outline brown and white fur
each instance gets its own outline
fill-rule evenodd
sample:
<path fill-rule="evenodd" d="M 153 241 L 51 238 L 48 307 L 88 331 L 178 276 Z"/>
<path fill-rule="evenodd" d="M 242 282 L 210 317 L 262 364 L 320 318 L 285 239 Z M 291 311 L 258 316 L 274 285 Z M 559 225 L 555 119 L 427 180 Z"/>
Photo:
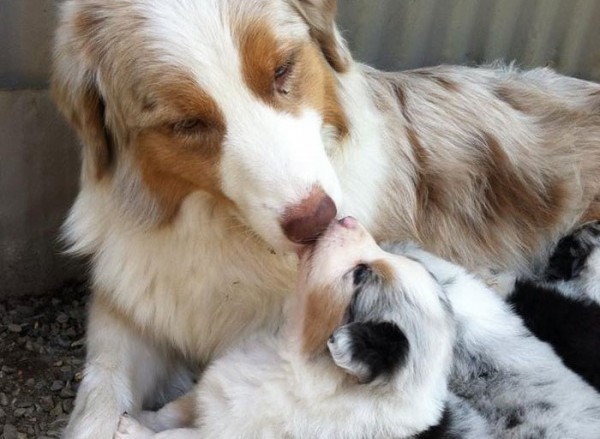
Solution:
<path fill-rule="evenodd" d="M 336 214 L 356 216 L 378 240 L 412 238 L 430 250 L 475 269 L 527 271 L 531 261 L 544 254 L 557 237 L 576 225 L 600 217 L 600 85 L 568 78 L 544 68 L 522 73 L 514 69 L 443 67 L 394 74 L 382 73 L 353 61 L 334 23 L 335 0 L 65 0 L 57 33 L 52 86 L 58 105 L 76 129 L 84 144 L 81 189 L 64 228 L 73 252 L 91 257 L 94 296 L 89 319 L 86 372 L 65 437 L 111 438 L 122 411 L 134 413 L 152 402 L 158 385 L 179 377 L 178 387 L 189 383 L 183 366 L 203 364 L 245 333 L 279 325 L 282 303 L 295 278 L 295 260 L 287 253 L 317 235 Z"/>

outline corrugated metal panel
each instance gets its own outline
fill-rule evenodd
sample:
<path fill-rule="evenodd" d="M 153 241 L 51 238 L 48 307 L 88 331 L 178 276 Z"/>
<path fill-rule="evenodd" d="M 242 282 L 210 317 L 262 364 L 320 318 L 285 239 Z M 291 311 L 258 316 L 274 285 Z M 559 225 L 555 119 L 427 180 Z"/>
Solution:
<path fill-rule="evenodd" d="M 477 64 L 502 59 L 509 61 L 514 60 L 525 66 L 550 65 L 567 74 L 600 81 L 600 0 L 339 0 L 339 22 L 356 58 L 388 70 L 404 69 L 444 63 Z"/>
<path fill-rule="evenodd" d="M 516 60 L 526 66 L 551 65 L 565 73 L 600 81 L 600 0 L 339 0 L 339 22 L 357 58 L 376 66 L 391 70 L 444 63 L 479 63 L 499 59 Z M 47 82 L 51 36 L 56 20 L 56 9 L 61 0 L 0 0 L 0 88 L 44 87 Z"/>
<path fill-rule="evenodd" d="M 0 0 L 0 88 L 46 88 L 49 74 L 52 35 L 56 25 L 58 0 Z"/>

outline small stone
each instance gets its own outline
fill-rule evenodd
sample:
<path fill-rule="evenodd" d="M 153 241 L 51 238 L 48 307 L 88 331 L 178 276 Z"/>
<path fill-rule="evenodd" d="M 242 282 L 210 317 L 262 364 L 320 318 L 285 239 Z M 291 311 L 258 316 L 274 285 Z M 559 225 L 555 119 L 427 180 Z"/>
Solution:
<path fill-rule="evenodd" d="M 50 390 L 55 391 L 61 390 L 64 386 L 63 382 L 56 380 L 51 384 Z"/>
<path fill-rule="evenodd" d="M 4 409 L 0 408 L 0 419 L 5 419 L 6 417 L 6 411 L 5 413 Z"/>
<path fill-rule="evenodd" d="M 76 382 L 80 382 L 83 378 L 84 374 L 83 371 L 78 371 L 80 372 L 75 373 L 74 377 L 74 381 Z"/>
<path fill-rule="evenodd" d="M 6 373 L 7 374 L 11 374 L 15 372 L 16 372 L 16 368 L 11 367 L 4 365 L 1 368 L 2 372 Z"/>
<path fill-rule="evenodd" d="M 71 347 L 75 348 L 84 346 L 85 344 L 85 338 L 82 338 L 77 340 L 72 343 L 71 342 Z"/>
<path fill-rule="evenodd" d="M 18 439 L 17 432 L 18 434 L 16 427 L 10 424 L 5 424 L 3 429 L 3 433 L 4 439 Z"/>
<path fill-rule="evenodd" d="M 54 363 L 53 364 L 54 367 L 60 367 L 64 365 L 62 364 L 64 364 L 62 360 L 59 360 Z"/>
<path fill-rule="evenodd" d="M 10 323 L 7 327 L 9 331 L 15 333 L 19 333 L 22 331 L 22 327 L 20 325 Z"/>
<path fill-rule="evenodd" d="M 28 438 L 27 434 L 19 432 L 17 434 L 17 439 L 28 439 Z"/>
<path fill-rule="evenodd" d="M 59 313 L 57 317 L 56 316 L 56 321 L 62 324 L 67 323 L 69 319 L 69 316 L 64 313 Z"/>
<path fill-rule="evenodd" d="M 68 387 L 64 387 L 60 392 L 59 396 L 64 399 L 76 397 L 75 396 L 76 393 L 73 390 Z"/>
<path fill-rule="evenodd" d="M 40 404 L 42 408 L 46 411 L 49 411 L 53 409 L 55 405 L 52 396 L 44 396 L 40 398 Z"/>
<path fill-rule="evenodd" d="M 27 408 L 32 406 L 33 404 L 31 401 L 27 400 L 23 400 L 15 402 L 17 403 L 14 405 L 19 408 Z"/>
<path fill-rule="evenodd" d="M 31 379 L 28 379 L 25 383 L 26 386 L 30 387 L 34 387 L 35 383 L 35 380 L 33 378 L 29 378 Z"/>
<path fill-rule="evenodd" d="M 27 413 L 27 409 L 25 408 L 16 408 L 13 413 L 15 417 L 22 417 Z"/>
<path fill-rule="evenodd" d="M 74 403 L 73 401 L 75 401 L 72 399 L 66 399 L 62 401 L 63 411 L 68 414 L 69 413 L 72 411 Z"/>
<path fill-rule="evenodd" d="M 61 373 L 61 377 L 64 382 L 69 381 L 73 379 L 73 372 L 72 367 L 68 365 L 65 365 L 60 368 Z"/>
<path fill-rule="evenodd" d="M 0 405 L 5 406 L 7 406 L 9 402 L 7 395 L 5 393 L 1 393 L 0 391 Z"/>
<path fill-rule="evenodd" d="M 61 404 L 56 404 L 56 405 L 51 411 L 50 409 L 50 414 L 55 417 L 57 417 L 63 414 L 64 413 Z M 48 433 L 50 433 L 49 431 Z"/>

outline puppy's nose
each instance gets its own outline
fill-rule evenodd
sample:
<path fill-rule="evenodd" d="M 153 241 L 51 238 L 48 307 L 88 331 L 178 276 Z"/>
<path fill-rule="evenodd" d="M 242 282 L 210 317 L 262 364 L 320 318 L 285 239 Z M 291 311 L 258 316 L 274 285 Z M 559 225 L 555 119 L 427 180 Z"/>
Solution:
<path fill-rule="evenodd" d="M 354 218 L 350 216 L 349 216 L 339 220 L 338 223 L 343 227 L 349 229 L 356 229 L 358 226 L 358 221 Z"/>
<path fill-rule="evenodd" d="M 320 234 L 324 231 L 335 217 L 337 213 L 337 209 L 332 199 L 320 188 L 317 188 L 312 190 L 308 197 L 297 205 L 287 208 L 282 218 L 281 223 L 283 231 L 287 238 L 296 243 L 303 244 L 316 240 Z"/>

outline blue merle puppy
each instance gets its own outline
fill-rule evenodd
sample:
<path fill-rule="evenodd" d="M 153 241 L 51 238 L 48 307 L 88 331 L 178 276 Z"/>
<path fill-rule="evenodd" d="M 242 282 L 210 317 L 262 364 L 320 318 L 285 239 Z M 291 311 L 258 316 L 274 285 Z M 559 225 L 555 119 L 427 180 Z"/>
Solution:
<path fill-rule="evenodd" d="M 454 363 L 449 382 L 451 391 L 468 401 L 487 421 L 494 437 L 508 438 L 600 439 L 600 394 L 575 373 L 566 367 L 550 346 L 536 337 L 527 329 L 522 320 L 498 294 L 461 268 L 410 245 L 394 245 L 387 249 L 414 258 L 423 263 L 444 288 L 453 310 L 458 327 L 454 353 Z M 585 272 L 585 264 L 578 271 Z"/>

